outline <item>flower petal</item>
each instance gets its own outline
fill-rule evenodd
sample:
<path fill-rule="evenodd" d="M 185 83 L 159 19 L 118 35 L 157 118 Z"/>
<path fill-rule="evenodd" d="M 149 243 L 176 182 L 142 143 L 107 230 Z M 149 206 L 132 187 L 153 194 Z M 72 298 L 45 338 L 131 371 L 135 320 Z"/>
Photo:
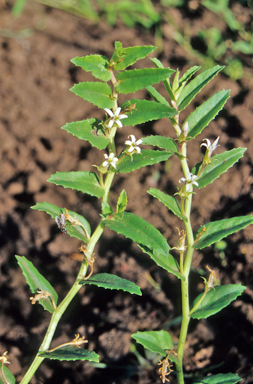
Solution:
<path fill-rule="evenodd" d="M 120 114 L 118 118 L 121 120 L 122 119 L 128 118 L 128 115 L 122 114 L 121 115 Z"/>
<path fill-rule="evenodd" d="M 110 117 L 114 117 L 114 116 L 113 112 L 109 109 L 108 108 L 104 108 L 104 109 L 106 112 Z"/>
<path fill-rule="evenodd" d="M 113 160 L 115 155 L 114 154 L 112 151 L 109 155 L 109 159 L 112 161 Z"/>
<path fill-rule="evenodd" d="M 118 126 L 118 127 L 122 128 L 123 126 L 123 125 L 119 119 L 117 120 L 115 120 L 115 122 Z"/>
<path fill-rule="evenodd" d="M 114 119 L 111 119 L 108 124 L 108 128 L 112 128 L 114 124 Z"/>
<path fill-rule="evenodd" d="M 121 111 L 121 107 L 118 107 L 114 115 L 115 116 L 119 117 L 120 111 Z"/>

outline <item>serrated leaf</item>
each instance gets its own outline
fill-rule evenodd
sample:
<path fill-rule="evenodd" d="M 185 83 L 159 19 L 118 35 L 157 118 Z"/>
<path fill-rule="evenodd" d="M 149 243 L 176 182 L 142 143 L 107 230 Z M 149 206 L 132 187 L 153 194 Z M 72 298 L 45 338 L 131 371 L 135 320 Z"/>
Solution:
<path fill-rule="evenodd" d="M 89 223 L 83 216 L 78 214 L 75 212 L 66 210 L 66 208 L 61 208 L 54 205 L 46 202 L 41 202 L 43 203 L 37 203 L 35 206 L 31 207 L 32 209 L 46 212 L 47 213 L 54 219 L 58 216 L 59 216 L 63 213 L 66 219 L 66 213 L 71 216 L 74 220 L 80 221 L 80 225 L 73 225 L 70 220 L 66 220 L 66 229 L 68 234 L 72 237 L 78 238 L 80 240 L 86 242 L 88 241 L 87 235 L 90 236 L 91 232 L 90 224 Z"/>
<path fill-rule="evenodd" d="M 230 91 L 223 90 L 213 95 L 207 100 L 203 103 L 190 114 L 184 123 L 188 120 L 189 128 L 188 136 L 194 138 L 201 133 L 204 128 L 208 125 L 210 121 L 214 119 L 214 118 L 223 107 L 229 97 Z"/>
<path fill-rule="evenodd" d="M 229 373 L 224 374 L 220 373 L 221 374 L 212 375 L 199 379 L 192 384 L 235 384 L 241 381 L 241 376 L 240 378 L 237 374 Z"/>
<path fill-rule="evenodd" d="M 209 290 L 204 298 L 200 303 L 198 307 L 192 312 L 190 312 L 190 316 L 195 319 L 207 318 L 208 317 L 215 314 L 220 311 L 227 306 L 239 296 L 247 288 L 239 284 L 230 284 L 225 286 L 217 286 L 213 289 Z M 192 307 L 193 308 L 200 299 L 203 294 L 200 294 L 194 301 Z"/>
<path fill-rule="evenodd" d="M 132 99 L 127 101 L 121 106 L 122 110 L 123 110 L 131 105 L 135 104 L 136 108 L 129 113 L 127 119 L 122 120 L 123 125 L 127 126 L 131 126 L 144 123 L 150 121 L 156 120 L 168 117 L 168 118 L 172 117 L 177 114 L 177 110 L 169 106 L 152 101 L 144 100 Z"/>
<path fill-rule="evenodd" d="M 108 71 L 109 66 L 109 62 L 107 58 L 105 56 L 97 55 L 89 55 L 87 56 L 74 58 L 70 61 L 77 66 L 81 67 L 83 70 L 91 72 L 93 76 L 101 80 L 106 82 L 110 80 L 112 76 L 112 73 Z"/>
<path fill-rule="evenodd" d="M 172 196 L 167 195 L 161 191 L 158 190 L 154 188 L 152 188 L 147 191 L 150 195 L 151 195 L 156 198 L 162 203 L 176 215 L 177 215 L 180 219 L 185 220 L 187 219 L 182 215 L 179 204 L 178 203 L 176 199 Z"/>
<path fill-rule="evenodd" d="M 102 273 L 100 274 L 94 275 L 89 278 L 89 279 L 80 281 L 79 284 L 84 285 L 88 284 L 89 285 L 94 285 L 108 289 L 122 290 L 126 292 L 128 292 L 132 294 L 142 295 L 142 293 L 139 286 L 126 279 L 124 279 L 118 276 L 106 273 Z"/>
<path fill-rule="evenodd" d="M 137 243 L 137 244 L 144 252 L 148 253 L 153 260 L 160 266 L 180 278 L 182 278 L 177 264 L 173 256 L 169 254 L 170 248 L 166 240 L 158 230 L 153 226 L 142 218 L 138 216 L 128 212 L 123 213 L 115 214 L 108 218 L 104 221 L 105 225 L 116 232 L 123 235 L 128 238 Z"/>
<path fill-rule="evenodd" d="M 137 60 L 145 58 L 149 53 L 153 52 L 156 48 L 157 47 L 151 46 L 133 46 L 135 47 L 131 47 L 123 48 L 121 52 L 122 55 L 125 55 L 123 60 L 117 63 L 114 68 L 117 70 L 123 70 L 129 66 L 134 64 Z"/>
<path fill-rule="evenodd" d="M 104 202 L 102 202 L 102 214 L 103 216 L 107 216 L 113 213 L 113 209 L 112 208 L 108 203 Z"/>
<path fill-rule="evenodd" d="M 201 69 L 201 67 L 199 66 L 194 66 L 190 68 L 189 68 L 183 75 L 179 80 L 179 87 L 180 87 L 184 86 L 197 71 Z"/>
<path fill-rule="evenodd" d="M 42 211 L 46 212 L 47 213 L 54 219 L 55 219 L 55 217 L 63 213 L 63 209 L 58 207 L 57 206 L 47 202 L 44 202 L 40 203 L 36 203 L 36 205 L 31 207 L 31 209 Z"/>
<path fill-rule="evenodd" d="M 203 72 L 194 78 L 190 83 L 186 85 L 180 94 L 177 100 L 177 102 L 178 110 L 181 111 L 186 107 L 201 90 L 206 84 L 211 81 L 213 77 L 219 73 L 224 67 L 220 66 L 216 66 Z"/>
<path fill-rule="evenodd" d="M 2 370 L 1 368 L 0 377 L 0 384 L 15 384 L 16 380 L 14 376 L 8 368 L 4 365 L 3 366 Z M 4 374 L 4 378 L 3 376 Z"/>
<path fill-rule="evenodd" d="M 172 350 L 174 345 L 172 339 L 170 335 L 167 331 L 162 330 L 158 331 L 152 331 L 138 332 L 130 336 L 135 339 L 137 343 L 141 344 L 143 347 L 151 351 L 152 352 L 161 354 L 163 356 L 167 356 L 169 350 Z"/>
<path fill-rule="evenodd" d="M 68 123 L 61 128 L 63 129 L 80 139 L 89 141 L 89 142 L 92 146 L 97 148 L 100 149 L 105 149 L 109 143 L 110 139 L 105 136 L 101 131 L 101 123 L 102 121 L 95 118 L 91 118 L 93 119 L 89 119 L 75 122 Z"/>
<path fill-rule="evenodd" d="M 47 358 L 55 360 L 86 360 L 95 362 L 99 362 L 99 355 L 97 355 L 94 351 L 86 350 L 85 349 L 72 346 L 65 346 L 60 348 L 59 348 L 51 352 L 39 352 L 38 356 L 45 358 Z"/>
<path fill-rule="evenodd" d="M 201 249 L 217 242 L 231 234 L 236 232 L 240 230 L 253 223 L 253 216 L 248 215 L 246 216 L 241 216 L 228 219 L 225 219 L 208 223 L 200 227 L 196 232 L 195 236 L 194 249 Z"/>
<path fill-rule="evenodd" d="M 213 182 L 215 179 L 219 178 L 220 175 L 225 172 L 237 162 L 243 155 L 247 148 L 237 148 L 230 150 L 214 156 L 211 159 L 211 164 L 207 165 L 199 176 L 197 181 L 199 185 L 198 184 L 197 188 L 202 188 Z"/>
<path fill-rule="evenodd" d="M 140 168 L 148 165 L 152 165 L 166 160 L 174 154 L 172 153 L 162 151 L 146 150 L 142 150 L 140 154 L 133 154 L 132 157 L 132 162 L 130 156 L 125 156 L 121 161 L 121 157 L 124 155 L 120 156 L 119 157 L 119 161 L 117 165 L 116 172 L 119 173 L 127 173 Z"/>
<path fill-rule="evenodd" d="M 120 62 L 125 58 L 126 54 L 123 54 L 123 47 L 121 42 L 119 41 L 115 41 L 114 45 L 115 47 L 113 54 L 110 61 L 114 65 L 115 65 Z M 111 25 L 115 23 L 113 21 L 113 23 Z"/>
<path fill-rule="evenodd" d="M 168 101 L 152 86 L 149 86 L 145 88 L 147 89 L 147 90 L 155 102 L 158 102 L 162 104 L 166 105 L 170 107 L 170 105 Z"/>
<path fill-rule="evenodd" d="M 124 190 L 122 190 L 118 199 L 117 204 L 116 211 L 117 213 L 124 212 L 127 206 L 127 198 L 126 191 Z"/>
<path fill-rule="evenodd" d="M 128 93 L 133 93 L 148 86 L 166 79 L 175 71 L 170 69 L 150 68 L 146 68 L 142 69 L 129 70 L 124 72 L 120 72 L 120 73 L 116 75 L 116 79 L 119 83 L 116 88 L 119 93 L 127 94 Z"/>
<path fill-rule="evenodd" d="M 74 171 L 72 172 L 57 172 L 51 175 L 48 181 L 54 183 L 54 184 L 63 186 L 65 188 L 69 188 L 80 191 L 99 198 L 104 195 L 104 189 L 100 186 L 98 177 L 96 173 L 88 171 L 89 172 L 83 171 Z"/>
<path fill-rule="evenodd" d="M 111 109 L 114 105 L 114 101 L 111 99 L 112 91 L 109 85 L 101 82 L 83 82 L 76 84 L 69 90 L 79 96 L 83 99 L 99 107 L 100 108 L 107 108 Z"/>
<path fill-rule="evenodd" d="M 179 155 L 178 148 L 174 140 L 168 137 L 157 135 L 154 136 L 152 135 L 144 138 L 142 138 L 142 144 L 156 146 L 160 148 L 165 149 L 168 151 Z"/>
<path fill-rule="evenodd" d="M 58 296 L 51 284 L 41 275 L 31 262 L 27 260 L 24 256 L 20 256 L 16 255 L 17 261 L 22 271 L 27 283 L 29 286 L 33 294 L 36 294 L 37 290 L 46 291 L 52 295 L 54 299 L 55 304 L 57 306 Z M 54 308 L 52 302 L 50 298 L 42 300 L 39 300 L 39 302 L 43 307 L 43 308 L 51 313 L 53 313 L 55 309 Z"/>

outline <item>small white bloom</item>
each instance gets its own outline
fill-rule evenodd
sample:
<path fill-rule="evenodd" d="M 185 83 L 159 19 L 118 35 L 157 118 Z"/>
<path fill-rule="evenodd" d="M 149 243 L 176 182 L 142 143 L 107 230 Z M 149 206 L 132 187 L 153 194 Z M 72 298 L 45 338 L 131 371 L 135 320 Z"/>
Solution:
<path fill-rule="evenodd" d="M 192 174 L 193 173 L 188 173 L 187 177 L 185 179 L 184 177 L 179 180 L 180 184 L 181 182 L 185 183 L 185 191 L 188 192 L 189 192 L 189 191 L 192 185 L 193 188 L 193 185 L 197 186 L 199 185 L 197 181 L 196 181 L 198 177 L 197 176 Z"/>
<path fill-rule="evenodd" d="M 121 108 L 119 106 L 114 114 L 110 109 L 106 108 L 104 109 L 106 113 L 110 116 L 109 121 L 107 124 L 108 129 L 109 128 L 112 128 L 115 122 L 121 129 L 123 126 L 123 125 L 120 120 L 124 119 L 128 117 L 127 115 L 123 114 L 120 115 Z"/>
<path fill-rule="evenodd" d="M 127 140 L 126 139 L 125 144 L 129 147 L 125 150 L 129 153 L 135 152 L 139 154 L 140 152 L 141 154 L 141 149 L 137 146 L 139 145 L 143 142 L 142 141 L 141 139 L 137 140 L 136 139 L 134 135 L 130 135 L 127 137 L 131 139 L 132 140 Z"/>
<path fill-rule="evenodd" d="M 202 140 L 207 142 L 206 143 L 202 143 L 199 147 L 204 146 L 207 148 L 210 158 L 212 154 L 212 152 L 218 147 L 219 137 L 220 139 L 220 137 L 218 136 L 211 146 L 211 141 L 208 139 L 206 138 Z"/>
<path fill-rule="evenodd" d="M 106 154 L 104 154 L 105 159 L 106 159 L 102 164 L 103 167 L 106 167 L 110 165 L 114 168 L 116 169 L 116 163 L 118 162 L 118 158 L 115 156 L 113 152 L 109 154 L 109 156 Z"/>

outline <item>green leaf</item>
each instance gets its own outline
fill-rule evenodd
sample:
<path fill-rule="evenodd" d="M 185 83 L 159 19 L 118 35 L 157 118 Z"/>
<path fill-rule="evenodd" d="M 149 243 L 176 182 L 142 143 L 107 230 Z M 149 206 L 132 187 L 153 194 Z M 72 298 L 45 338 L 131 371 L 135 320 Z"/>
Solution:
<path fill-rule="evenodd" d="M 83 82 L 76 84 L 69 90 L 79 96 L 85 100 L 99 107 L 100 108 L 107 108 L 111 109 L 114 105 L 114 101 L 111 98 L 112 91 L 111 90 L 110 85 L 99 82 Z"/>
<path fill-rule="evenodd" d="M 176 199 L 172 196 L 167 195 L 157 189 L 153 188 L 152 188 L 147 191 L 150 195 L 151 195 L 156 198 L 161 202 L 176 215 L 177 215 L 180 219 L 185 220 L 187 219 L 182 215 L 180 207 Z"/>
<path fill-rule="evenodd" d="M 15 384 L 16 380 L 14 376 L 8 368 L 7 368 L 4 364 L 2 369 L 3 369 L 0 373 L 0 384 Z M 2 374 L 2 373 L 4 374 L 4 379 Z"/>
<path fill-rule="evenodd" d="M 111 206 L 107 203 L 106 202 L 102 202 L 102 214 L 103 216 L 107 216 L 111 214 L 113 214 L 113 210 Z"/>
<path fill-rule="evenodd" d="M 227 306 L 239 296 L 247 288 L 239 284 L 231 284 L 223 286 L 216 286 L 215 288 L 208 291 L 204 298 L 196 308 L 195 310 L 190 312 L 190 316 L 195 319 L 207 318 L 208 317 L 215 314 L 220 311 Z M 203 294 L 201 294 L 194 300 L 192 309 L 200 299 Z"/>
<path fill-rule="evenodd" d="M 199 379 L 192 384 L 235 384 L 241 381 L 241 376 L 240 378 L 237 374 L 229 373 L 223 374 L 219 373 L 221 374 L 211 375 L 201 379 Z"/>
<path fill-rule="evenodd" d="M 190 83 L 186 85 L 180 94 L 177 100 L 178 111 L 182 111 L 202 89 L 206 84 L 211 81 L 213 77 L 219 73 L 224 67 L 220 66 L 216 66 L 212 68 L 205 71 L 194 78 Z"/>
<path fill-rule="evenodd" d="M 113 54 L 110 61 L 111 65 L 114 66 L 119 63 L 125 58 L 126 54 L 123 53 L 123 47 L 121 42 L 119 41 L 117 41 L 114 43 L 115 47 Z M 112 24 L 114 24 L 113 22 Z"/>
<path fill-rule="evenodd" d="M 97 148 L 100 149 L 105 149 L 109 143 L 110 139 L 105 136 L 101 131 L 101 123 L 102 121 L 95 118 L 91 118 L 93 119 L 89 119 L 70 123 L 68 123 L 62 127 L 62 128 L 70 133 L 80 139 L 89 141 L 89 142 L 92 146 Z"/>
<path fill-rule="evenodd" d="M 174 140 L 168 137 L 157 135 L 154 136 L 152 135 L 144 138 L 142 138 L 142 144 L 156 146 L 160 148 L 165 149 L 168 151 L 179 155 L 178 149 L 177 145 Z"/>
<path fill-rule="evenodd" d="M 146 68 L 142 69 L 129 70 L 124 72 L 120 72 L 120 73 L 116 75 L 116 80 L 120 83 L 116 88 L 119 93 L 127 94 L 128 93 L 133 93 L 137 91 L 155 83 L 158 83 L 163 80 L 169 77 L 174 71 L 170 69 L 150 68 Z"/>
<path fill-rule="evenodd" d="M 147 90 L 151 96 L 154 100 L 156 102 L 158 102 L 162 104 L 166 105 L 170 107 L 170 105 L 168 101 L 152 86 L 149 86 L 145 88 L 147 89 Z"/>
<path fill-rule="evenodd" d="M 168 117 L 168 118 L 172 117 L 177 114 L 177 111 L 173 108 L 169 106 L 152 101 L 144 100 L 132 99 L 127 101 L 121 106 L 122 110 L 123 110 L 131 105 L 135 104 L 136 108 L 129 113 L 127 119 L 122 120 L 123 125 L 127 126 L 131 126 L 144 123 L 148 121 L 156 120 Z"/>
<path fill-rule="evenodd" d="M 117 213 L 124 212 L 126 210 L 127 204 L 127 198 L 126 191 L 124 190 L 122 190 L 117 202 L 117 206 L 116 211 Z"/>
<path fill-rule="evenodd" d="M 125 155 L 119 156 L 119 161 L 117 165 L 116 172 L 119 173 L 127 173 L 140 168 L 148 165 L 152 165 L 166 160 L 174 154 L 172 153 L 167 152 L 163 151 L 147 150 L 142 150 L 140 154 L 133 154 L 132 157 L 133 160 L 131 162 L 131 157 L 127 155 L 121 161 L 121 157 Z"/>
<path fill-rule="evenodd" d="M 74 58 L 70 61 L 77 66 L 81 67 L 83 70 L 91 72 L 93 76 L 101 80 L 106 82 L 110 80 L 112 76 L 112 73 L 108 71 L 109 66 L 109 62 L 107 58 L 105 56 L 97 55 L 89 55 L 87 56 Z"/>
<path fill-rule="evenodd" d="M 38 356 L 45 358 L 47 358 L 55 360 L 86 360 L 95 362 L 99 362 L 99 355 L 97 355 L 94 351 L 86 350 L 85 349 L 72 346 L 65 346 L 57 349 L 51 352 L 39 352 Z"/>
<path fill-rule="evenodd" d="M 69 236 L 77 238 L 82 241 L 87 242 L 89 237 L 91 233 L 91 229 L 88 221 L 82 216 L 72 211 L 67 211 L 66 208 L 60 208 L 52 204 L 45 202 L 37 203 L 37 204 L 31 208 L 36 210 L 43 211 L 49 214 L 53 219 L 57 216 L 64 214 L 66 221 L 66 229 Z M 81 225 L 73 224 L 73 220 L 78 221 Z M 72 217 L 68 219 L 66 213 Z"/>
<path fill-rule="evenodd" d="M 215 179 L 219 178 L 220 175 L 225 172 L 237 162 L 243 155 L 247 148 L 236 148 L 229 151 L 224 152 L 221 154 L 216 155 L 211 158 L 211 164 L 207 165 L 202 172 L 198 178 L 197 182 L 199 184 L 197 188 L 202 188 L 213 182 Z M 194 173 L 194 169 L 192 172 Z"/>
<path fill-rule="evenodd" d="M 189 130 L 188 135 L 193 138 L 200 134 L 204 128 L 208 125 L 210 121 L 214 119 L 214 118 L 223 107 L 229 97 L 230 91 L 223 90 L 213 95 L 207 100 L 203 103 L 190 114 L 184 123 L 184 125 L 187 120 L 189 125 Z"/>
<path fill-rule="evenodd" d="M 54 184 L 63 186 L 65 188 L 69 188 L 80 191 L 99 198 L 104 195 L 104 189 L 100 186 L 98 177 L 96 173 L 88 171 L 74 171 L 72 172 L 57 172 L 51 175 L 48 181 L 54 183 Z"/>
<path fill-rule="evenodd" d="M 27 260 L 23 255 L 23 257 L 16 255 L 17 261 L 22 271 L 27 283 L 29 286 L 33 294 L 37 292 L 37 290 L 50 292 L 49 293 L 53 296 L 55 304 L 57 306 L 58 296 L 54 289 L 51 285 L 38 271 L 31 262 Z M 51 313 L 53 313 L 55 309 L 54 308 L 52 302 L 50 298 L 42 300 L 39 300 L 39 302 L 43 307 L 43 308 Z"/>
<path fill-rule="evenodd" d="M 185 86 L 185 85 L 196 72 L 202 68 L 199 66 L 194 66 L 190 68 L 183 74 L 183 75 L 179 80 L 179 87 Z"/>
<path fill-rule="evenodd" d="M 129 66 L 134 64 L 137 60 L 145 58 L 149 53 L 153 52 L 156 48 L 157 47 L 151 46 L 135 46 L 133 47 L 129 47 L 122 49 L 121 54 L 124 55 L 124 59 L 116 64 L 114 68 L 117 70 L 123 70 Z"/>
<path fill-rule="evenodd" d="M 134 334 L 130 335 L 136 340 L 136 342 L 140 344 L 145 348 L 151 351 L 151 352 L 158 353 L 163 356 L 167 356 L 168 352 L 168 351 L 173 349 L 173 343 L 172 339 L 170 335 L 167 331 L 161 330 L 159 331 L 152 331 L 138 332 Z"/>
<path fill-rule="evenodd" d="M 173 94 L 171 85 L 170 80 L 169 78 L 168 78 L 163 81 L 163 82 L 169 96 L 171 100 L 175 100 L 174 94 Z M 161 61 L 156 58 L 151 58 L 151 61 L 155 64 L 156 68 L 164 68 L 163 63 L 162 65 Z"/>
<path fill-rule="evenodd" d="M 162 235 L 156 228 L 146 221 L 138 216 L 128 212 L 123 213 L 115 214 L 109 218 L 104 221 L 105 225 L 116 232 L 123 235 L 128 238 L 137 243 L 137 244 L 145 253 L 149 254 L 152 259 L 160 266 L 180 278 L 182 278 L 177 264 L 173 256 L 169 254 L 170 248 L 166 240 Z"/>
<path fill-rule="evenodd" d="M 231 234 L 240 230 L 253 223 L 253 216 L 248 215 L 244 216 L 234 217 L 229 219 L 225 219 L 208 223 L 201 227 L 196 231 L 195 238 L 194 249 L 201 249 L 217 242 Z"/>
<path fill-rule="evenodd" d="M 118 276 L 106 273 L 102 273 L 100 274 L 94 275 L 89 278 L 89 279 L 80 281 L 79 284 L 84 285 L 89 284 L 94 285 L 108 289 L 122 290 L 126 292 L 128 292 L 132 294 L 142 295 L 140 288 L 140 287 L 128 280 L 122 278 Z"/>

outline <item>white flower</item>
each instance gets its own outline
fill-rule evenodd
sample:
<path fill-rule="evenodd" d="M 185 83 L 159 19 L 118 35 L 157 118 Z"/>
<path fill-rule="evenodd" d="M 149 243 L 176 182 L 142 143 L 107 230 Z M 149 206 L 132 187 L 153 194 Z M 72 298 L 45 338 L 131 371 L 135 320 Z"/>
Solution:
<path fill-rule="evenodd" d="M 109 154 L 109 156 L 106 154 L 104 154 L 105 159 L 106 159 L 102 164 L 103 167 L 108 167 L 106 166 L 110 165 L 116 169 L 116 163 L 118 162 L 118 158 L 115 156 L 113 152 Z"/>
<path fill-rule="evenodd" d="M 110 109 L 106 108 L 104 109 L 106 113 L 110 116 L 109 121 L 107 124 L 107 126 L 109 129 L 113 127 L 114 123 L 116 123 L 121 129 L 123 126 L 123 125 L 120 120 L 124 119 L 128 117 L 127 115 L 123 114 L 120 115 L 121 108 L 119 106 L 114 114 Z"/>
<path fill-rule="evenodd" d="M 139 154 L 140 152 L 141 154 L 141 149 L 137 146 L 140 145 L 142 142 L 142 140 L 140 139 L 136 141 L 136 139 L 134 135 L 129 135 L 128 138 L 131 138 L 131 141 L 126 139 L 125 144 L 129 147 L 125 150 L 129 153 L 135 152 Z"/>
<path fill-rule="evenodd" d="M 207 149 L 209 153 L 210 158 L 212 154 L 212 152 L 218 147 L 219 137 L 220 138 L 219 136 L 218 136 L 211 146 L 211 141 L 208 139 L 206 138 L 202 140 L 207 142 L 205 143 L 203 143 L 199 146 L 201 147 L 202 146 L 206 146 Z"/>
<path fill-rule="evenodd" d="M 206 165 L 210 164 L 211 163 L 211 159 L 212 153 L 218 146 L 218 142 L 220 137 L 218 136 L 215 141 L 214 141 L 212 145 L 211 142 L 209 139 L 206 138 L 202 140 L 207 142 L 206 143 L 202 143 L 199 147 L 204 146 L 207 148 L 203 161 L 203 164 Z"/>
<path fill-rule="evenodd" d="M 185 179 L 184 177 L 179 180 L 180 183 L 183 182 L 185 183 L 185 191 L 188 192 L 189 192 L 190 188 L 194 186 L 193 185 L 197 186 L 199 185 L 196 180 L 197 180 L 198 177 L 197 176 L 192 174 L 193 173 L 188 173 L 187 177 Z"/>

